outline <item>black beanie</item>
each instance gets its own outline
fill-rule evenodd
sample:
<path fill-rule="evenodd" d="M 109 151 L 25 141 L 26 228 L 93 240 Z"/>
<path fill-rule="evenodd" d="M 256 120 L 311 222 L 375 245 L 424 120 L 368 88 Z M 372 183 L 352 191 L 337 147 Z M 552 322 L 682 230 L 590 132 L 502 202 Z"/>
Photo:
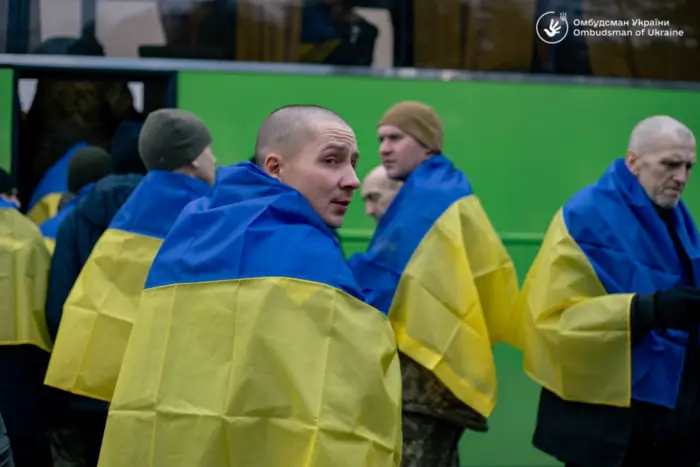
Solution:
<path fill-rule="evenodd" d="M 142 159 L 148 170 L 175 170 L 195 160 L 212 142 L 211 134 L 202 120 L 188 112 L 176 109 L 160 109 L 149 114 L 143 126 L 139 141 L 139 151 Z"/>
<path fill-rule="evenodd" d="M 143 163 L 139 154 L 139 138 L 142 128 L 142 124 L 135 121 L 125 121 L 117 129 L 110 145 L 110 151 L 112 158 L 112 169 L 115 174 L 145 174 L 147 170 Z"/>
<path fill-rule="evenodd" d="M 68 168 L 68 191 L 72 193 L 76 194 L 86 185 L 96 182 L 111 173 L 111 159 L 109 154 L 101 148 L 94 146 L 89 146 L 80 149 L 71 157 Z"/>

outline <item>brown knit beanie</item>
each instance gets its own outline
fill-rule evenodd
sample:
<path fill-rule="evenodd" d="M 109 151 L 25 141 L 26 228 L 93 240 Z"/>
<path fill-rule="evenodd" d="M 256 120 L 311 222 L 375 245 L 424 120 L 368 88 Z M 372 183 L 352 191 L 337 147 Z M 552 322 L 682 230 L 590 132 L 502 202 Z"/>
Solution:
<path fill-rule="evenodd" d="M 70 193 L 76 194 L 85 186 L 91 183 L 95 183 L 112 172 L 111 161 L 111 156 L 104 149 L 94 146 L 87 146 L 76 151 L 70 159 L 68 166 L 68 171 L 67 188 Z"/>
<path fill-rule="evenodd" d="M 379 125 L 391 125 L 399 128 L 413 137 L 419 142 L 433 152 L 440 153 L 443 148 L 443 126 L 436 112 L 430 107 L 422 103 L 413 101 L 405 101 L 397 104 L 390 108 L 380 120 Z"/>
<path fill-rule="evenodd" d="M 160 109 L 149 114 L 141 130 L 139 141 L 139 152 L 142 160 L 148 170 L 175 170 L 195 160 L 212 142 L 212 136 L 203 121 L 191 113 L 176 109 Z"/>

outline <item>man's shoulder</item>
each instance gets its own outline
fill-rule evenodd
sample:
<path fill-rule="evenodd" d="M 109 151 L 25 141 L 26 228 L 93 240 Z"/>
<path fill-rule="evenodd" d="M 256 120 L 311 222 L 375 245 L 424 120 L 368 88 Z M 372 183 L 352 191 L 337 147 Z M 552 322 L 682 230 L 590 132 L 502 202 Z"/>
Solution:
<path fill-rule="evenodd" d="M 87 208 L 79 209 L 80 204 L 74 209 L 70 211 L 60 223 L 56 231 L 56 251 L 68 248 L 72 250 L 76 249 L 88 248 L 87 255 L 94 244 L 104 231 L 106 227 L 103 223 L 97 222 L 95 216 L 100 216 L 105 213 L 95 213 L 93 208 Z"/>
<path fill-rule="evenodd" d="M 46 243 L 38 226 L 32 221 L 18 211 L 11 209 L 0 209 L 0 223 L 6 227 L 4 236 L 11 241 L 2 244 L 8 247 L 12 251 L 16 252 L 39 251 L 48 255 Z"/>
<path fill-rule="evenodd" d="M 339 243 L 330 232 L 324 232 L 315 226 L 292 220 L 272 220 L 263 215 L 246 218 L 237 217 L 234 212 L 228 213 L 224 211 L 215 212 L 200 209 L 205 200 L 199 199 L 189 203 L 169 232 L 162 247 L 163 252 L 172 249 L 183 252 L 189 256 L 200 256 L 205 250 L 222 252 L 218 260 L 224 262 L 232 261 L 232 265 L 241 261 L 251 264 L 271 266 L 286 262 L 290 262 L 303 266 L 319 266 L 344 260 Z"/>
<path fill-rule="evenodd" d="M 102 205 L 106 200 L 119 199 L 122 203 L 136 189 L 143 178 L 143 175 L 133 174 L 113 174 L 107 176 L 96 182 L 94 186 L 79 202 L 75 210 L 82 211 L 91 209 L 96 203 Z"/>
<path fill-rule="evenodd" d="M 140 174 L 110 174 L 95 183 L 94 187 L 88 194 L 93 193 L 97 193 L 114 190 L 127 189 L 134 189 L 143 180 L 144 176 Z"/>
<path fill-rule="evenodd" d="M 41 239 L 42 236 L 38 226 L 30 219 L 15 209 L 0 209 L 0 222 L 6 226 L 8 235 L 14 238 L 30 240 Z"/>
<path fill-rule="evenodd" d="M 561 210 L 561 220 L 569 236 L 581 247 L 620 251 L 628 251 L 630 247 L 629 243 L 635 240 L 643 227 L 638 217 L 634 215 L 628 202 L 621 193 L 612 187 L 593 184 L 582 189 L 569 199 Z M 558 222 L 556 217 L 553 222 Z"/>
<path fill-rule="evenodd" d="M 191 212 L 184 212 L 170 231 L 158 253 L 148 278 L 147 288 L 178 283 L 219 281 L 267 277 L 283 277 L 323 283 L 348 291 L 353 290 L 358 295 L 340 246 L 330 233 L 323 232 L 313 226 L 291 221 L 265 222 L 264 215 L 248 219 L 237 219 L 223 212 L 199 211 L 191 205 L 187 205 Z"/>
<path fill-rule="evenodd" d="M 90 219 L 93 223 L 108 224 L 116 213 L 131 195 L 143 178 L 143 176 L 135 174 L 129 174 L 125 175 L 110 175 L 98 181 L 95 185 L 78 203 L 76 207 L 71 214 L 82 215 Z"/>
<path fill-rule="evenodd" d="M 598 221 L 602 221 L 606 216 L 604 214 L 617 206 L 618 200 L 604 195 L 594 183 L 581 189 L 568 199 L 561 209 L 562 215 L 567 226 L 573 223 L 594 223 Z"/>

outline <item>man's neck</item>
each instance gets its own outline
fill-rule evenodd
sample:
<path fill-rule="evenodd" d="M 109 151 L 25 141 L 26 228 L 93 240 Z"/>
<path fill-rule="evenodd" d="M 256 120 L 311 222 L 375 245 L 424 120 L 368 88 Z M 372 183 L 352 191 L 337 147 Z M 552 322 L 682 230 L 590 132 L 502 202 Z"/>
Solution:
<path fill-rule="evenodd" d="M 655 209 L 657 213 L 661 218 L 662 220 L 666 222 L 671 221 L 673 214 L 673 208 L 666 207 L 662 207 L 660 206 L 655 203 L 653 203 Z"/>

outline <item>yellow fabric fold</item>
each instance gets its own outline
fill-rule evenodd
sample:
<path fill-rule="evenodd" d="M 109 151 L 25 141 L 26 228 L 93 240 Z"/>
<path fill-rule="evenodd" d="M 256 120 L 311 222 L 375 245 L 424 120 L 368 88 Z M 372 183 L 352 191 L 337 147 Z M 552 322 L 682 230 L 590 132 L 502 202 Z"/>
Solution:
<path fill-rule="evenodd" d="M 489 416 L 495 405 L 497 397 L 497 385 L 492 346 L 499 342 L 508 342 L 517 347 L 522 347 L 514 313 L 518 290 L 516 273 L 512 262 L 476 196 L 470 195 L 456 202 L 446 210 L 424 237 L 404 270 L 393 300 L 389 314 L 401 351 L 432 372 L 462 401 L 485 416 Z"/>
<path fill-rule="evenodd" d="M 526 337 L 524 356 L 525 371 L 533 380 L 562 398 L 570 401 L 628 407 L 631 399 L 631 360 L 630 309 L 633 294 L 614 294 L 608 295 L 583 251 L 569 234 L 560 209 L 550 225 L 540 251 L 528 274 L 518 301 L 518 311 Z"/>
<path fill-rule="evenodd" d="M 50 264 L 50 255 L 45 245 L 44 240 L 36 225 L 13 208 L 1 208 L 0 213 L 0 345 L 14 345 L 27 344 L 34 345 L 46 351 L 51 351 L 52 346 L 45 319 L 45 306 Z"/>
<path fill-rule="evenodd" d="M 38 225 L 53 217 L 58 213 L 59 209 L 58 209 L 62 195 L 62 193 L 51 193 L 40 199 L 31 209 L 27 214 L 28 218 Z"/>
<path fill-rule="evenodd" d="M 55 249 L 55 239 L 44 237 L 44 239 L 47 249 L 52 256 Z"/>
<path fill-rule="evenodd" d="M 401 378 L 394 336 L 387 319 L 380 312 L 335 288 L 313 282 L 284 278 L 264 278 L 162 286 L 144 291 L 111 406 L 100 458 L 99 467 L 386 467 L 399 465 L 401 450 Z"/>
<path fill-rule="evenodd" d="M 100 238 L 82 270 L 64 306 L 63 314 L 44 384 L 77 394 L 107 401 L 111 400 L 146 278 L 154 258 L 162 243 L 162 239 L 109 228 Z"/>

